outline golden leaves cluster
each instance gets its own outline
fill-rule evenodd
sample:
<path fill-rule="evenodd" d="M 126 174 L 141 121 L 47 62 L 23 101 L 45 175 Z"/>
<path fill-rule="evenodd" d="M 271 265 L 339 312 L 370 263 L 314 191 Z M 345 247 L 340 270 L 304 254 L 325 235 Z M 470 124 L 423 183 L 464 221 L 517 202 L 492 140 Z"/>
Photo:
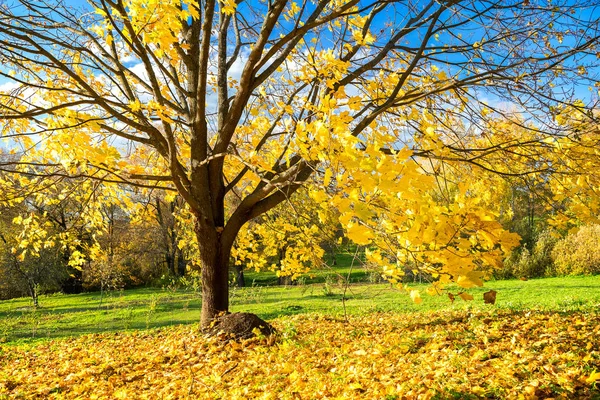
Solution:
<path fill-rule="evenodd" d="M 420 117 L 424 134 L 417 144 L 436 152 L 437 159 L 421 159 L 406 147 L 395 150 L 401 134 L 390 126 L 373 123 L 359 138 L 349 134 L 351 122 L 341 121 L 344 113 L 330 113 L 326 124 L 319 121 L 304 125 L 297 133 L 299 152 L 303 151 L 302 143 L 311 143 L 305 146 L 305 157 L 318 160 L 323 164 L 323 186 L 312 191 L 314 199 L 332 205 L 340 214 L 339 220 L 348 238 L 358 245 L 367 246 L 367 259 L 383 268 L 383 275 L 394 283 L 400 282 L 406 269 L 428 273 L 435 282 L 431 293 L 439 293 L 447 283 L 454 282 L 465 288 L 481 285 L 486 271 L 498 267 L 503 259 L 519 242 L 518 235 L 506 231 L 498 220 L 498 210 L 486 190 L 476 191 L 477 184 L 485 188 L 486 180 L 462 167 L 460 162 L 442 161 L 445 154 L 443 143 L 445 132 L 426 111 Z M 411 297 L 418 301 L 418 293 L 413 292 Z M 431 143 L 443 144 L 435 147 Z"/>

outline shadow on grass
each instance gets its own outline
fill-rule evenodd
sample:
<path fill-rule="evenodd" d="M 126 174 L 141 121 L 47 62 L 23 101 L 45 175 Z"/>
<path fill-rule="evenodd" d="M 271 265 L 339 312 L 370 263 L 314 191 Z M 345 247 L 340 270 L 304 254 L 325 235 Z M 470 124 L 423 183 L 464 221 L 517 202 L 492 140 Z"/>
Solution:
<path fill-rule="evenodd" d="M 342 271 L 338 272 L 333 268 L 331 269 L 323 269 L 313 271 L 315 277 L 305 277 L 302 280 L 303 284 L 309 285 L 314 284 L 322 284 L 332 280 L 337 281 L 340 279 L 348 279 L 350 283 L 370 283 L 369 278 L 369 272 L 361 268 L 357 268 L 350 273 Z M 245 273 L 248 287 L 273 287 L 282 286 L 278 284 L 278 278 L 273 274 L 266 274 L 263 272 L 258 273 L 254 272 Z"/>
<path fill-rule="evenodd" d="M 50 296 L 46 299 L 48 305 L 36 308 L 28 307 L 20 307 L 20 303 L 16 303 L 9 309 L 0 311 L 0 342 L 28 341 L 43 338 L 61 338 L 93 333 L 154 328 L 173 325 L 194 323 L 200 320 L 200 307 L 201 301 L 195 293 L 169 293 L 161 292 L 155 290 L 133 290 L 130 296 L 114 296 L 108 295 L 100 305 L 98 293 L 83 294 L 76 297 L 61 296 L 58 302 Z"/>
<path fill-rule="evenodd" d="M 42 306 L 35 309 L 33 307 L 21 308 L 0 312 L 0 319 L 19 317 L 36 313 L 42 316 L 72 314 L 84 313 L 111 312 L 133 309 L 134 310 L 146 310 L 152 300 L 139 301 L 125 302 L 106 302 L 102 304 L 91 304 L 87 307 L 65 307 L 61 306 L 51 307 L 46 307 Z M 162 299 L 158 299 L 156 308 L 161 311 L 170 311 L 181 310 L 187 307 L 195 307 L 200 305 L 200 298 L 195 297 L 190 299 L 184 298 Z"/>
<path fill-rule="evenodd" d="M 154 321 L 148 323 L 141 321 L 135 321 L 124 325 L 123 320 L 107 321 L 97 324 L 83 325 L 75 327 L 71 326 L 49 329 L 45 328 L 35 329 L 31 328 L 8 335 L 4 337 L 4 342 L 8 343 L 13 342 L 25 343 L 33 341 L 49 339 L 63 339 L 91 334 L 98 334 L 116 332 L 122 332 L 139 330 L 154 329 L 178 325 L 191 325 L 199 323 L 199 313 L 198 318 L 193 320 L 183 319 L 162 320 Z"/>

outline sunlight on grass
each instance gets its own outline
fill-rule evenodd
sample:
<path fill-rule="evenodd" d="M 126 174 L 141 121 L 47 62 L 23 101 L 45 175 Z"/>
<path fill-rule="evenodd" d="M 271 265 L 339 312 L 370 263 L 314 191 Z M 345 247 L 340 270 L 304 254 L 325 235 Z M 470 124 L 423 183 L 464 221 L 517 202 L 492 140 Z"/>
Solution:
<path fill-rule="evenodd" d="M 346 315 L 360 316 L 375 312 L 415 313 L 437 310 L 446 311 L 499 309 L 520 310 L 572 311 L 593 310 L 600 306 L 600 276 L 535 279 L 527 281 L 516 280 L 487 282 L 485 287 L 468 290 L 476 298 L 468 303 L 458 298 L 452 304 L 447 296 L 423 296 L 423 303 L 419 305 L 413 304 L 408 295 L 387 284 L 351 284 L 346 287 L 340 282 L 332 280 L 319 283 L 290 286 L 232 288 L 230 299 L 232 311 L 243 311 L 255 313 L 265 319 L 269 319 L 298 314 L 315 313 L 339 317 Z M 39 309 L 32 309 L 28 298 L 15 299 L 0 302 L 0 342 L 27 342 L 92 333 L 145 329 L 173 325 L 198 323 L 200 314 L 200 295 L 192 290 L 138 289 L 106 293 L 100 305 L 100 293 L 88 293 L 76 295 L 57 295 L 41 296 Z M 482 294 L 491 289 L 498 291 L 497 303 L 493 306 L 483 304 Z"/>

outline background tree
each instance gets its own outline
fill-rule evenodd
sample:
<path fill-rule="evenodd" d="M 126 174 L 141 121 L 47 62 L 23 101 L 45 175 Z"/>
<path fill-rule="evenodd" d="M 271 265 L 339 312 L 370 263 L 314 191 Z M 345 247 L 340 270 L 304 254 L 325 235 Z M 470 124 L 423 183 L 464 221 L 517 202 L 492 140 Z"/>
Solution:
<path fill-rule="evenodd" d="M 122 289 L 125 285 L 127 280 L 134 280 L 133 271 L 127 271 L 127 266 L 131 267 L 135 263 L 133 251 L 135 247 L 135 238 L 129 234 L 129 217 L 121 208 L 114 204 L 109 204 L 102 207 L 100 211 L 106 226 L 105 230 L 100 237 L 85 250 L 90 253 L 89 259 L 82 268 L 84 283 L 89 287 L 99 287 L 101 292 L 100 303 L 102 303 L 103 294 L 107 290 Z"/>
<path fill-rule="evenodd" d="M 60 249 L 54 246 L 51 238 L 46 229 L 40 227 L 40 219 L 34 214 L 30 214 L 28 218 L 22 219 L 19 208 L 3 209 L 0 220 L 0 274 L 2 278 L 2 287 L 0 291 L 0 296 L 8 298 L 25 294 L 31 297 L 33 307 L 39 307 L 39 294 L 58 290 L 61 284 L 68 276 L 67 271 L 61 262 L 62 256 Z M 29 231 L 27 237 L 39 241 L 28 251 L 24 251 L 20 248 L 23 228 Z M 13 218 L 17 223 L 13 224 Z"/>
<path fill-rule="evenodd" d="M 166 198 L 162 196 L 155 196 L 154 203 L 156 218 L 159 228 L 161 237 L 160 244 L 164 257 L 165 263 L 170 274 L 175 277 L 182 277 L 186 272 L 188 262 L 182 250 L 178 244 L 181 235 L 177 222 L 177 213 L 184 203 L 181 197 L 176 197 L 173 199 Z"/>
<path fill-rule="evenodd" d="M 476 121 L 486 107 L 476 99 L 483 92 L 518 105 L 526 103 L 531 115 L 538 116 L 551 105 L 568 102 L 563 82 L 582 82 L 594 66 L 598 32 L 593 5 L 588 2 L 501 1 L 339 1 L 295 2 L 283 0 L 264 2 L 145 0 L 92 0 L 84 11 L 45 1 L 6 1 L 0 8 L 0 59 L 5 67 L 0 74 L 12 84 L 0 94 L 2 133 L 22 149 L 19 171 L 38 186 L 59 176 L 102 180 L 104 185 L 121 184 L 175 190 L 182 196 L 194 218 L 203 285 L 202 322 L 205 326 L 220 312 L 228 310 L 228 268 L 232 246 L 242 226 L 288 199 L 312 176 L 323 179 L 323 188 L 333 183 L 345 193 L 334 200 L 349 238 L 360 244 L 371 244 L 379 233 L 394 240 L 377 242 L 389 252 L 373 257 L 393 271 L 398 245 L 409 258 L 416 254 L 435 271 L 442 264 L 445 279 L 480 284 L 473 269 L 488 256 L 490 264 L 515 244 L 466 188 L 440 207 L 435 192 L 435 170 L 423 168 L 420 160 L 439 159 L 461 161 L 489 169 L 482 160 L 488 155 L 528 147 L 520 139 L 468 148 L 452 127 L 465 118 Z M 426 241 L 413 239 L 435 237 L 435 232 L 445 232 L 446 241 L 425 251 Z M 226 208 L 227 197 L 237 197 L 236 207 Z"/>

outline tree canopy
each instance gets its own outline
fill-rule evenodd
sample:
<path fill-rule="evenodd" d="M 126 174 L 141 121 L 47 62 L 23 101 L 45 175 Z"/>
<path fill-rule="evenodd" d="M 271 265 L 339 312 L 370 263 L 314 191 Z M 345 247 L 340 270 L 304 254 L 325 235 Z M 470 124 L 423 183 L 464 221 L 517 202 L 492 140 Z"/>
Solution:
<path fill-rule="evenodd" d="M 594 87 L 598 56 L 598 14 L 589 1 L 364 1 L 360 0 L 272 1 L 90 0 L 85 7 L 56 2 L 16 0 L 0 4 L 0 75 L 4 80 L 0 94 L 1 137 L 6 138 L 17 158 L 1 162 L 3 202 L 17 204 L 26 192 L 41 192 L 63 178 L 98 182 L 116 193 L 125 185 L 142 191 L 160 189 L 182 196 L 193 218 L 203 285 L 202 323 L 206 324 L 228 307 L 228 267 L 233 244 L 244 225 L 289 199 L 301 187 L 311 182 L 309 195 L 324 208 L 335 207 L 350 240 L 369 247 L 369 258 L 383 266 L 385 275 L 394 281 L 407 264 L 428 271 L 435 277 L 434 292 L 453 280 L 464 286 L 479 285 L 487 267 L 493 267 L 519 240 L 497 222 L 498 211 L 482 194 L 492 173 L 500 176 L 543 175 L 557 169 L 556 148 L 575 143 L 573 152 L 583 149 L 563 127 L 588 123 L 593 105 L 575 101 L 583 88 Z"/>

